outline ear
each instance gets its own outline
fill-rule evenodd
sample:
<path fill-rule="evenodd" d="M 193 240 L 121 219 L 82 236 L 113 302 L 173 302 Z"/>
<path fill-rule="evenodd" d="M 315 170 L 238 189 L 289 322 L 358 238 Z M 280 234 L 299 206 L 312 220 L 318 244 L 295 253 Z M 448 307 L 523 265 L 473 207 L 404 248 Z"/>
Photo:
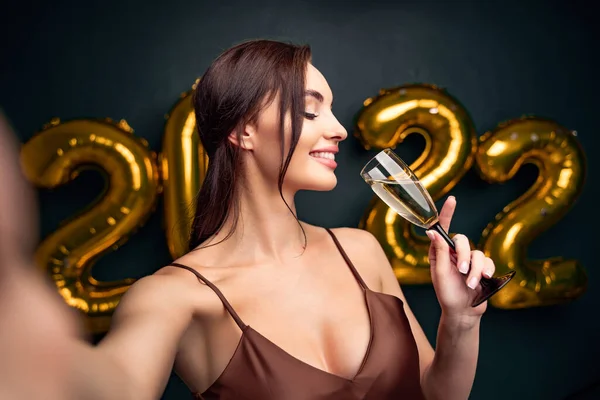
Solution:
<path fill-rule="evenodd" d="M 252 124 L 249 123 L 245 125 L 241 135 L 241 143 L 239 141 L 235 130 L 228 135 L 228 140 L 235 145 L 240 147 L 245 150 L 253 150 L 255 144 L 256 138 L 256 127 Z"/>

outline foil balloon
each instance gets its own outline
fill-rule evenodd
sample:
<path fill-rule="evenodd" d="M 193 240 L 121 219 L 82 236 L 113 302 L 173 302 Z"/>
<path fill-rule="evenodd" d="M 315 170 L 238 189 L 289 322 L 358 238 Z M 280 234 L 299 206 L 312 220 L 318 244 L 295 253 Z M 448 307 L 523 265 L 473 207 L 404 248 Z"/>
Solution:
<path fill-rule="evenodd" d="M 586 163 L 583 151 L 574 134 L 554 121 L 533 117 L 526 117 L 504 123 L 482 136 L 476 158 L 477 167 L 482 177 L 492 183 L 509 181 L 524 163 L 531 163 L 537 166 L 539 173 L 537 180 L 523 195 L 505 207 L 484 230 L 479 247 L 487 255 L 494 260 L 499 275 L 514 269 L 518 275 L 489 301 L 497 308 L 512 309 L 559 304 L 575 299 L 586 291 L 587 277 L 584 268 L 575 260 L 569 260 L 558 257 L 540 260 L 527 260 L 527 247 L 536 236 L 556 223 L 574 203 L 581 192 L 586 174 Z"/>
<path fill-rule="evenodd" d="M 366 149 L 381 149 L 395 146 L 411 134 L 419 134 L 425 138 L 425 149 L 418 159 L 410 166 L 435 201 L 448 193 L 472 166 L 477 144 L 477 138 L 473 122 L 464 107 L 455 99 L 443 90 L 434 86 L 419 84 L 381 90 L 378 96 L 367 99 L 357 118 L 355 135 Z M 416 234 L 414 226 L 401 217 L 375 195 L 358 226 L 372 233 L 380 242 L 389 260 L 400 283 L 417 284 L 431 282 L 428 255 L 430 242 L 425 236 Z"/>
<path fill-rule="evenodd" d="M 147 143 L 133 136 L 132 130 L 124 120 L 116 124 L 110 120 L 81 119 L 64 122 L 55 119 L 23 145 L 21 152 L 21 163 L 24 174 L 35 185 L 46 188 L 52 188 L 65 184 L 74 179 L 82 168 L 96 167 L 105 172 L 107 188 L 97 201 L 85 211 L 69 220 L 42 241 L 35 254 L 37 264 L 49 273 L 59 292 L 67 303 L 85 314 L 88 331 L 100 334 L 108 329 L 111 316 L 123 294 L 134 281 L 130 279 L 108 282 L 97 281 L 90 273 L 95 260 L 124 243 L 135 230 L 140 227 L 154 209 L 159 189 L 158 170 L 155 154 L 148 150 Z"/>
<path fill-rule="evenodd" d="M 169 252 L 173 258 L 177 258 L 184 254 L 188 251 L 188 243 L 195 210 L 195 199 L 205 177 L 208 165 L 208 158 L 202 147 L 197 133 L 195 116 L 193 108 L 191 92 L 186 92 L 167 116 L 164 133 L 160 161 L 164 193 L 165 230 Z"/>

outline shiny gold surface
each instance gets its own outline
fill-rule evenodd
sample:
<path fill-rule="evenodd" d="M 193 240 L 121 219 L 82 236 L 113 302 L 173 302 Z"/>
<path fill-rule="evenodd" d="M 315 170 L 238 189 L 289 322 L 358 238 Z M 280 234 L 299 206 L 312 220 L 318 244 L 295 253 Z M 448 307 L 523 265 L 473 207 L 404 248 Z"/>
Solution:
<path fill-rule="evenodd" d="M 574 134 L 554 121 L 531 117 L 525 117 L 502 124 L 494 130 L 482 136 L 476 158 L 477 167 L 482 177 L 492 183 L 505 182 L 513 178 L 523 164 L 532 163 L 538 167 L 539 175 L 534 184 L 520 197 L 506 206 L 484 230 L 479 247 L 496 262 L 497 273 L 502 274 L 514 269 L 518 273 L 512 281 L 489 301 L 497 308 L 511 309 L 558 304 L 573 300 L 585 292 L 587 284 L 587 275 L 577 260 L 567 260 L 560 257 L 538 260 L 527 259 L 527 247 L 538 235 L 556 223 L 574 203 L 582 190 L 586 173 L 586 161 L 583 151 Z"/>
<path fill-rule="evenodd" d="M 132 283 L 133 279 L 109 282 L 99 282 L 90 275 L 95 260 L 124 243 L 127 239 L 146 219 L 153 211 L 159 189 L 158 170 L 155 155 L 147 147 L 146 143 L 132 135 L 132 130 L 124 120 L 116 123 L 110 120 L 81 119 L 64 122 L 54 119 L 22 146 L 21 163 L 24 174 L 35 185 L 46 188 L 52 188 L 65 184 L 75 179 L 82 168 L 92 166 L 104 171 L 106 178 L 106 189 L 99 199 L 84 211 L 65 222 L 58 229 L 43 240 L 35 254 L 37 264 L 49 273 L 59 292 L 69 305 L 78 309 L 86 315 L 89 331 L 99 333 L 108 329 L 110 318 L 122 295 Z"/>
<path fill-rule="evenodd" d="M 448 193 L 472 166 L 477 144 L 477 137 L 473 123 L 466 110 L 456 100 L 443 90 L 431 85 L 408 85 L 395 88 L 382 90 L 377 97 L 367 99 L 357 119 L 355 135 L 366 149 L 374 149 L 393 148 L 411 134 L 418 134 L 424 137 L 426 145 L 422 155 L 410 166 L 435 201 Z M 431 282 L 428 257 L 429 241 L 425 236 L 417 235 L 412 225 L 397 214 L 375 195 L 358 226 L 372 233 L 382 245 L 400 283 L 418 284 Z"/>
<path fill-rule="evenodd" d="M 160 161 L 164 192 L 164 198 L 165 226 L 167 242 L 170 253 L 173 258 L 179 257 L 188 251 L 188 240 L 195 212 L 196 198 L 204 179 L 208 165 L 208 158 L 200 142 L 195 125 L 195 117 L 191 97 L 191 91 L 183 95 L 173 108 L 167 117 L 163 139 Z"/>

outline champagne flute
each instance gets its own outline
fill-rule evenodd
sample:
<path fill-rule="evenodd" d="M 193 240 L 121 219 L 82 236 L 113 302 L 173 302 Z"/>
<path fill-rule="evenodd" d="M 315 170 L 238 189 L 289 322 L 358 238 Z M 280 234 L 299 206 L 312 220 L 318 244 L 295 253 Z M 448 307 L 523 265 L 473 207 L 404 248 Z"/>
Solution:
<path fill-rule="evenodd" d="M 431 196 L 407 164 L 403 161 L 390 149 L 384 149 L 369 161 L 361 171 L 361 176 L 382 201 L 402 217 L 413 224 L 428 230 L 435 230 L 441 235 L 455 253 L 455 244 L 439 223 L 439 215 Z M 471 306 L 476 307 L 496 293 L 512 279 L 516 272 L 512 271 L 504 275 L 490 278 L 482 277 L 480 281 L 482 290 L 474 300 Z"/>

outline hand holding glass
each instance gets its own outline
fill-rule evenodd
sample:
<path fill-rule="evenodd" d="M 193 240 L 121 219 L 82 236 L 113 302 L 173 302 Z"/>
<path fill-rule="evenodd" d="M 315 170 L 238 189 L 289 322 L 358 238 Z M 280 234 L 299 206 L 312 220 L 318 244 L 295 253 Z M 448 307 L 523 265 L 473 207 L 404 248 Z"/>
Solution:
<path fill-rule="evenodd" d="M 441 226 L 439 222 L 438 212 L 430 195 L 406 163 L 401 160 L 391 149 L 385 149 L 379 153 L 367 163 L 361 172 L 363 178 L 382 201 L 402 217 L 414 224 L 427 230 L 435 230 L 443 237 L 453 251 L 455 252 L 455 244 Z M 508 283 L 515 274 L 515 270 L 501 276 L 489 278 L 482 277 L 480 281 L 482 289 L 471 305 L 475 307 L 484 302 Z"/>

